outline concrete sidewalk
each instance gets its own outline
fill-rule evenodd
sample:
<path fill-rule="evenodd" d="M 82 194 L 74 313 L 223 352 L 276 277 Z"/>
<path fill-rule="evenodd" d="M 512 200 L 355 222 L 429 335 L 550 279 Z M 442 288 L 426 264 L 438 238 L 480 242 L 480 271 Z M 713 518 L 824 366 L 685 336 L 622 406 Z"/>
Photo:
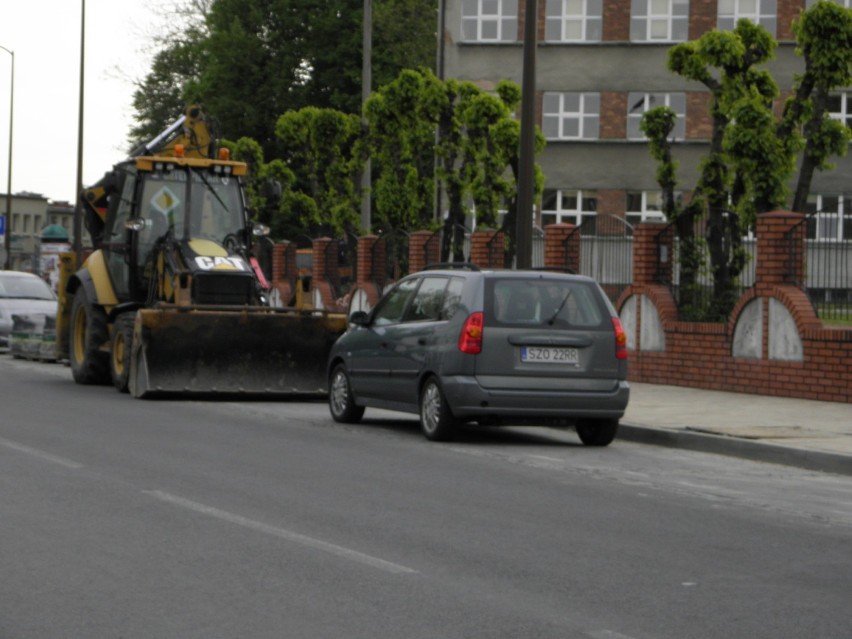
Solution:
<path fill-rule="evenodd" d="M 618 438 L 631 441 L 716 453 L 828 472 L 852 475 L 852 404 L 816 401 L 704 390 L 674 386 L 631 383 L 631 396 L 627 411 L 621 422 Z"/>

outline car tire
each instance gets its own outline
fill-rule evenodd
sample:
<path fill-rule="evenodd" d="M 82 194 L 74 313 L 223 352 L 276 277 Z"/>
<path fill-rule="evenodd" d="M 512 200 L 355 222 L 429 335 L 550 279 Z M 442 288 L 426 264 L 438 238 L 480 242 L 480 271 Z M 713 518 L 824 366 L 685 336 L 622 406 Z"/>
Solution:
<path fill-rule="evenodd" d="M 107 318 L 104 310 L 88 298 L 85 288 L 81 286 L 76 292 L 72 304 L 69 331 L 69 360 L 73 378 L 78 384 L 110 384 L 109 363 L 108 353 L 101 348 L 108 340 Z"/>
<path fill-rule="evenodd" d="M 110 372 L 113 385 L 120 392 L 124 393 L 128 392 L 128 387 L 135 317 L 135 313 L 126 313 L 119 316 L 114 323 L 111 339 L 110 358 Z"/>
<path fill-rule="evenodd" d="M 347 372 L 344 364 L 338 364 L 333 370 L 329 382 L 329 410 L 334 421 L 341 423 L 356 423 L 360 421 L 366 408 L 356 405 Z"/>
<path fill-rule="evenodd" d="M 576 425 L 576 431 L 582 443 L 587 446 L 603 447 L 608 445 L 614 440 L 619 424 L 619 420 L 615 419 L 580 419 Z"/>
<path fill-rule="evenodd" d="M 435 377 L 430 377 L 424 384 L 421 391 L 419 408 L 421 429 L 425 437 L 431 441 L 450 441 L 455 435 L 455 421 L 439 382 Z"/>

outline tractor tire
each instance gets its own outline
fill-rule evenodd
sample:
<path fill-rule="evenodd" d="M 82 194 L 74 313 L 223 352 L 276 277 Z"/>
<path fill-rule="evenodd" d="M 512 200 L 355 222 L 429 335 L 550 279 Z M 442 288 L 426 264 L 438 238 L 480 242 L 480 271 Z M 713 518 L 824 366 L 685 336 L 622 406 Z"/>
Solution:
<path fill-rule="evenodd" d="M 115 320 L 111 337 L 110 360 L 110 373 L 113 384 L 118 391 L 124 393 L 128 392 L 128 387 L 135 318 L 135 313 L 124 313 Z"/>
<path fill-rule="evenodd" d="M 80 384 L 110 384 L 108 353 L 102 348 L 109 340 L 106 313 L 89 298 L 83 286 L 76 291 L 72 305 L 69 330 L 69 359 L 74 381 Z"/>

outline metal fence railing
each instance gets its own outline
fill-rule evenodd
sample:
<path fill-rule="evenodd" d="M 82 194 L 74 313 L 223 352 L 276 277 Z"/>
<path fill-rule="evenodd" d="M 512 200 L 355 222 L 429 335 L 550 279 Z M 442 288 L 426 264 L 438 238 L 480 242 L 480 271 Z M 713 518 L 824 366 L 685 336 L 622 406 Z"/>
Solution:
<path fill-rule="evenodd" d="M 802 231 L 807 232 L 806 237 L 814 235 L 809 231 L 815 226 L 817 214 L 811 214 L 787 233 L 789 245 L 789 263 L 787 267 L 787 281 L 799 287 L 806 292 L 818 316 L 826 323 L 835 324 L 852 325 L 852 239 L 806 239 L 802 242 Z"/>
<path fill-rule="evenodd" d="M 672 222 L 657 234 L 657 254 L 658 258 L 657 281 L 669 287 L 678 310 L 679 319 L 689 321 L 725 322 L 731 309 L 721 303 L 715 288 L 715 281 L 709 247 L 705 239 L 700 236 L 684 239 L 679 236 L 676 222 Z M 754 285 L 756 276 L 757 241 L 751 238 L 743 238 L 740 248 L 745 255 L 741 271 L 734 277 L 734 284 L 726 299 L 731 303 Z"/>
<path fill-rule="evenodd" d="M 579 263 L 579 273 L 595 279 L 614 304 L 623 292 L 633 281 L 633 227 L 622 218 L 610 215 L 600 214 L 583 222 L 565 241 L 570 242 L 572 236 L 579 233 L 580 240 Z"/>

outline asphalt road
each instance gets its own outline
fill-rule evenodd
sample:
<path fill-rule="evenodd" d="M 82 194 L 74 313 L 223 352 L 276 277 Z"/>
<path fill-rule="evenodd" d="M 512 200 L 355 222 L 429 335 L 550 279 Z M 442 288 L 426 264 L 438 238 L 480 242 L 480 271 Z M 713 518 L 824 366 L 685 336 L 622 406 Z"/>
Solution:
<path fill-rule="evenodd" d="M 134 400 L 107 387 L 77 387 L 64 366 L 23 362 L 0 354 L 0 639 L 39 638 L 429 638 L 552 638 L 635 639 L 852 637 L 852 478 L 621 441 L 601 450 L 583 448 L 573 433 L 542 429 L 469 429 L 451 445 L 427 444 L 411 416 L 368 410 L 364 424 L 344 427 L 331 422 L 324 402 L 219 402 Z"/>

